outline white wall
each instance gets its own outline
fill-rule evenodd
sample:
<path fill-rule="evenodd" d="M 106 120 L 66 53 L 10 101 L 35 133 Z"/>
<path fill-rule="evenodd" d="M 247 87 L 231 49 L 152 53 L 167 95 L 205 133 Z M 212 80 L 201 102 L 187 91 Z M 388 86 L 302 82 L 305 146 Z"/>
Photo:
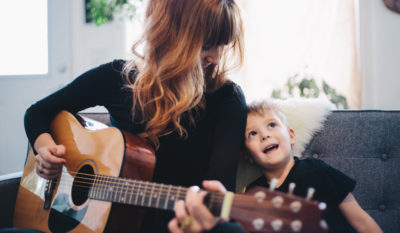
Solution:
<path fill-rule="evenodd" d="M 72 33 L 72 62 L 73 68 L 72 73 L 72 77 L 76 77 L 89 69 L 104 63 L 112 61 L 114 59 L 121 59 L 125 57 L 125 39 L 126 37 L 125 22 L 119 19 L 115 19 L 112 21 L 97 27 L 94 23 L 85 23 L 85 17 L 84 0 L 80 1 L 72 1 L 72 24 L 73 28 Z"/>
<path fill-rule="evenodd" d="M 400 85 L 400 15 L 393 12 L 386 8 L 381 0 L 360 0 L 360 45 L 362 88 L 362 108 L 371 109 L 400 109 L 400 93 L 399 89 Z"/>

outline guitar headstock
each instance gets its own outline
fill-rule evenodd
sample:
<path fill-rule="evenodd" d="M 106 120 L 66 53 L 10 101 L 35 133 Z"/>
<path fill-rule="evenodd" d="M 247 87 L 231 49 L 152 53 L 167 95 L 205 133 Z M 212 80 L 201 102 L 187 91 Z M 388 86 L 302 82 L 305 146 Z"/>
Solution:
<path fill-rule="evenodd" d="M 322 218 L 322 214 L 326 207 L 326 204 L 310 200 L 310 198 L 303 198 L 277 191 L 270 190 L 262 187 L 254 187 L 245 194 L 235 194 L 231 211 L 230 218 L 241 224 L 246 231 L 263 233 L 272 232 L 304 232 L 308 233 L 321 232 L 326 232 L 328 228 L 327 224 Z"/>

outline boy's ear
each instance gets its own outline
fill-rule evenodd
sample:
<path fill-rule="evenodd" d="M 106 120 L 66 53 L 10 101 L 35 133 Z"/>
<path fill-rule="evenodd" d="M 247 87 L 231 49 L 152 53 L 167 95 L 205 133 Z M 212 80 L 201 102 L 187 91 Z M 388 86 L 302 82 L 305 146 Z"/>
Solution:
<path fill-rule="evenodd" d="M 295 133 L 293 129 L 289 129 L 290 143 L 292 147 L 294 145 L 296 140 L 295 135 Z"/>

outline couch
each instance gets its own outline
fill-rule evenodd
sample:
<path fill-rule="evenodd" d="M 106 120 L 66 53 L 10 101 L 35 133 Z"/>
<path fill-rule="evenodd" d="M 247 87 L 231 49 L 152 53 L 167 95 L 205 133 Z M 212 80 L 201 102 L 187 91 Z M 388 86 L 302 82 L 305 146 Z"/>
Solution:
<path fill-rule="evenodd" d="M 360 110 L 334 110 L 327 118 L 322 129 L 314 135 L 303 153 L 303 157 L 315 157 L 323 160 L 357 180 L 357 184 L 353 193 L 359 203 L 377 222 L 385 233 L 400 233 L 400 201 L 399 197 L 400 191 L 400 111 Z M 13 211 L 21 172 L 0 177 L 0 228 L 12 226 Z M 103 113 L 86 113 L 82 115 L 110 124 L 108 115 Z"/>

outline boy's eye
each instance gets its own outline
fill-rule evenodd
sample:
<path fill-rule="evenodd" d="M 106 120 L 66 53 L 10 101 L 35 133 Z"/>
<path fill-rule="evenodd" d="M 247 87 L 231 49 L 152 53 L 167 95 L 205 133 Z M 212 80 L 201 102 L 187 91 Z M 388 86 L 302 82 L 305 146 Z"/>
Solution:
<path fill-rule="evenodd" d="M 268 124 L 268 127 L 273 128 L 276 126 L 276 123 L 272 122 Z"/>
<path fill-rule="evenodd" d="M 257 132 L 255 131 L 251 131 L 250 133 L 249 131 L 248 138 L 250 138 L 257 135 Z"/>

